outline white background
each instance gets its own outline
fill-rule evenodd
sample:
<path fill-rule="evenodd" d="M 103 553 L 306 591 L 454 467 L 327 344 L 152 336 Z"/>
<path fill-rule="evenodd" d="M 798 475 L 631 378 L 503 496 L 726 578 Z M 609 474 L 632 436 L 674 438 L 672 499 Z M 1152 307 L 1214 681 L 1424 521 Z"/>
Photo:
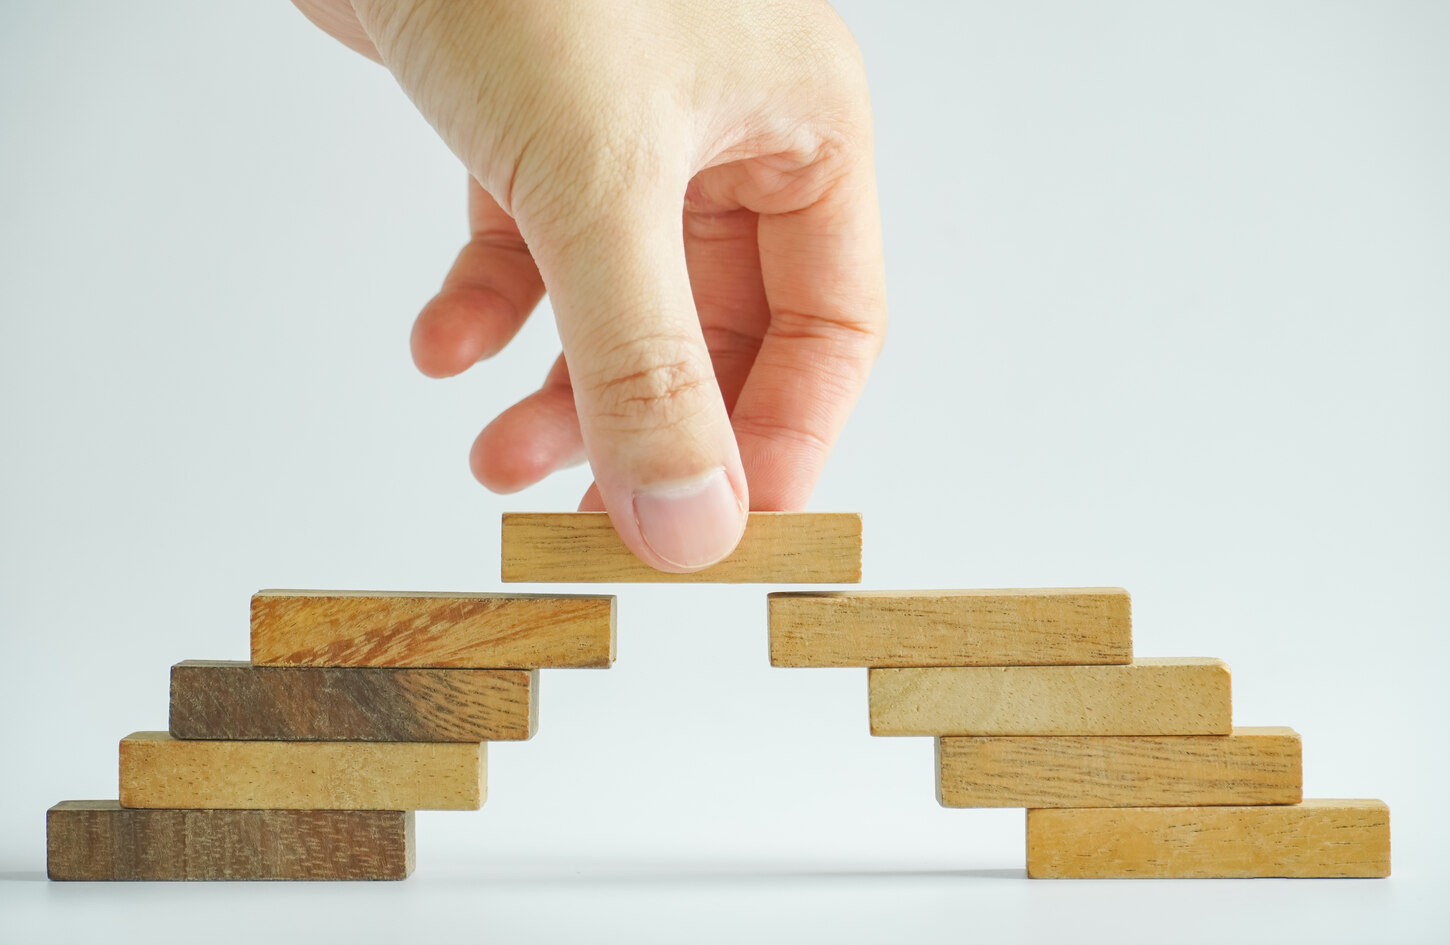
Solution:
<path fill-rule="evenodd" d="M 500 357 L 453 381 L 428 381 L 411 368 L 406 333 L 463 239 L 463 174 L 384 72 L 327 39 L 285 4 L 6 2 L 0 8 L 0 783 L 0 941 L 742 941 L 1444 941 L 1447 931 L 1445 678 L 1450 627 L 1450 7 L 1437 3 L 842 3 L 873 80 L 893 327 L 884 357 L 816 495 L 813 508 L 864 512 L 868 587 L 1122 585 L 1133 591 L 1138 654 L 1220 656 L 1232 664 L 1239 724 L 1291 724 L 1303 734 L 1308 795 L 1385 798 L 1394 812 L 1395 877 L 1387 881 L 1027 882 L 1020 811 L 945 811 L 933 801 L 930 740 L 868 737 L 864 671 L 770 669 L 762 587 L 619 588 L 620 660 L 611 671 L 545 672 L 540 734 L 491 749 L 490 799 L 481 813 L 420 814 L 419 870 L 406 884 L 49 884 L 44 879 L 43 812 L 58 799 L 116 796 L 116 741 L 131 730 L 165 728 L 168 665 L 183 658 L 246 658 L 248 595 L 262 586 L 496 590 L 501 511 L 571 509 L 588 482 L 582 469 L 516 497 L 492 497 L 469 478 L 466 451 L 480 425 L 542 379 L 558 344 L 546 309 Z"/>

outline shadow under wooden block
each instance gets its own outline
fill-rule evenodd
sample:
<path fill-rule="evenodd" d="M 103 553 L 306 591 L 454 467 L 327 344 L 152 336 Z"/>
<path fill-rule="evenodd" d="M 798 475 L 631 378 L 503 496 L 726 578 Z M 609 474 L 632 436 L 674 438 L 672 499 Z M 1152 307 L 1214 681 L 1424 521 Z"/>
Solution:
<path fill-rule="evenodd" d="M 1119 588 L 1045 589 L 785 592 L 768 594 L 771 664 L 786 667 L 937 667 L 1129 663 L 1133 657 L 1129 593 Z"/>
<path fill-rule="evenodd" d="M 1390 874 L 1390 831 L 1388 806 L 1377 800 L 1313 800 L 1287 806 L 1158 807 L 1040 810 L 1027 811 L 1027 874 L 1034 878 L 1131 878 L 1384 877 Z"/>
<path fill-rule="evenodd" d="M 683 574 L 661 572 L 643 563 L 626 548 L 605 513 L 505 513 L 502 522 L 502 578 L 504 582 L 592 583 L 617 582 L 807 583 L 812 584 L 857 583 L 861 578 L 861 519 L 860 514 L 751 512 L 738 548 L 726 559 L 704 570 Z"/>
<path fill-rule="evenodd" d="M 945 807 L 1061 808 L 1298 804 L 1302 798 L 1301 737 L 1289 727 L 1235 728 L 1230 736 L 1006 736 L 944 737 L 936 739 L 937 799 Z"/>
<path fill-rule="evenodd" d="M 1128 665 L 869 669 L 868 682 L 871 732 L 875 735 L 1228 735 L 1232 730 L 1230 676 L 1227 665 L 1215 658 L 1138 659 Z"/>
<path fill-rule="evenodd" d="M 251 607 L 251 659 L 254 664 L 281 665 L 429 667 L 498 669 L 607 668 L 615 659 L 615 597 L 603 595 L 467 594 L 399 592 L 264 590 L 253 596 Z"/>
<path fill-rule="evenodd" d="M 230 661 L 184 661 L 171 668 L 170 735 L 181 739 L 394 741 L 399 742 L 472 742 L 530 739 L 536 730 L 538 709 L 538 670 L 270 666 Z"/>
<path fill-rule="evenodd" d="M 47 811 L 47 867 L 51 880 L 108 881 L 199 880 L 402 880 L 412 873 L 415 862 L 414 814 L 410 811 L 358 810 L 159 810 L 122 808 L 117 801 L 63 801 Z"/>
<path fill-rule="evenodd" d="M 120 742 L 120 804 L 130 808 L 222 809 L 389 810 L 472 810 L 480 808 L 486 796 L 486 744 L 466 743 L 339 742 L 178 740 L 163 732 L 137 732 Z"/>

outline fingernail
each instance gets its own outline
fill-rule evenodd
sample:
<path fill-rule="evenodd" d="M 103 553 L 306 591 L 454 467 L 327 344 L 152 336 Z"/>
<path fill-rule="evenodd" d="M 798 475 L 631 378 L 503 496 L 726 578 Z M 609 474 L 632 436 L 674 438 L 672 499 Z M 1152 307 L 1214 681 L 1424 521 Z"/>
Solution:
<path fill-rule="evenodd" d="M 696 570 L 718 562 L 732 551 L 743 533 L 746 514 L 722 466 L 705 475 L 691 480 L 665 484 L 637 493 L 634 498 L 634 514 L 643 540 L 656 555 L 672 566 L 685 570 Z"/>

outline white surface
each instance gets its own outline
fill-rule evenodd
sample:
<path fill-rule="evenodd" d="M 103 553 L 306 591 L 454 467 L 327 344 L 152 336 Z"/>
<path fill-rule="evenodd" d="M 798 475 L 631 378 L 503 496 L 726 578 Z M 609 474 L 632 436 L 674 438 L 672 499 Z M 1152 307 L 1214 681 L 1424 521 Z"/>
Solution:
<path fill-rule="evenodd" d="M 841 4 L 866 53 L 873 83 L 894 324 L 885 355 L 813 503 L 866 514 L 868 586 L 1126 585 L 1132 592 L 1141 655 L 1218 655 L 1232 664 L 1239 722 L 1294 725 L 1304 735 L 1310 795 L 1384 797 L 1394 812 L 1395 877 L 1383 882 L 1027 883 L 1020 812 L 945 811 L 934 804 L 929 741 L 868 738 L 863 673 L 769 668 L 762 588 L 621 588 L 619 662 L 613 670 L 545 673 L 540 735 L 491 749 L 490 800 L 480 814 L 420 814 L 419 872 L 396 885 L 63 885 L 44 882 L 43 810 L 59 799 L 115 796 L 115 742 L 130 730 L 165 727 L 167 667 L 181 658 L 245 658 L 248 595 L 263 586 L 495 589 L 500 511 L 571 508 L 588 480 L 582 469 L 515 498 L 493 498 L 468 478 L 466 451 L 479 426 L 542 379 L 557 344 L 545 311 L 500 358 L 453 382 L 426 381 L 409 364 L 406 331 L 462 240 L 463 175 L 384 73 L 313 32 L 286 4 L 6 2 L 0 11 L 0 716 L 5 719 L 0 817 L 0 942 L 432 941 L 450 930 L 471 940 L 736 941 L 1444 941 L 1447 935 L 1445 675 L 1450 624 L 1450 107 L 1450 8 L 1436 3 Z"/>

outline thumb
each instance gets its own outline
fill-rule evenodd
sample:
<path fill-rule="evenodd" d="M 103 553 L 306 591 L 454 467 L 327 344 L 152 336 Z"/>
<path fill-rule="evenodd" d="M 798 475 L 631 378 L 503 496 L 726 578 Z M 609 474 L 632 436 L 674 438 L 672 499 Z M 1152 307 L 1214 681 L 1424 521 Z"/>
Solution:
<path fill-rule="evenodd" d="M 624 543 L 643 561 L 661 570 L 687 573 L 715 563 L 733 551 L 743 532 L 749 506 L 747 486 L 737 446 L 694 305 L 685 261 L 681 210 L 683 195 L 653 181 L 573 203 L 567 224 L 531 228 L 527 235 L 551 298 L 570 375 L 583 441 L 603 503 Z"/>

